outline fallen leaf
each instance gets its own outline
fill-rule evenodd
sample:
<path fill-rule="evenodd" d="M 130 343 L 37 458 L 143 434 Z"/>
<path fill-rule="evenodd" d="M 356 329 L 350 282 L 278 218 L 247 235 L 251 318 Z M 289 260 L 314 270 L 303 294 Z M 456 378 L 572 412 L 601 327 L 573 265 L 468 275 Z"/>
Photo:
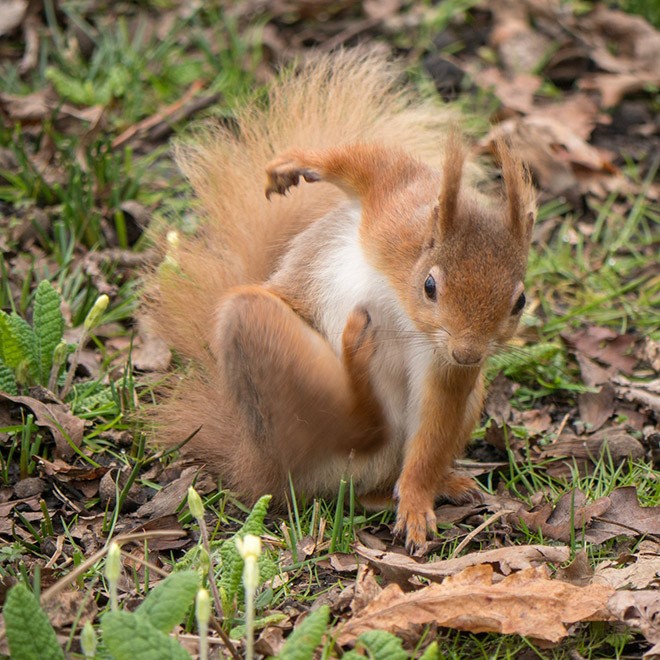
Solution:
<path fill-rule="evenodd" d="M 547 431 L 550 428 L 552 421 L 551 417 L 547 410 L 543 409 L 533 409 L 523 411 L 520 415 L 520 419 L 526 430 L 531 435 L 541 435 Z"/>
<path fill-rule="evenodd" d="M 565 547 L 536 545 L 514 546 L 469 554 L 458 558 L 428 562 L 419 562 L 406 554 L 379 551 L 357 544 L 354 549 L 361 556 L 368 560 L 371 565 L 377 568 L 385 580 L 403 585 L 414 575 L 434 581 L 439 581 L 448 576 L 456 574 L 469 567 L 484 564 L 497 565 L 499 574 L 507 576 L 514 571 L 524 569 L 547 562 L 562 563 L 570 557 L 570 550 Z"/>
<path fill-rule="evenodd" d="M 609 382 L 612 376 L 616 373 L 616 369 L 612 367 L 606 369 L 600 366 L 593 360 L 588 357 L 581 352 L 577 352 L 576 357 L 580 370 L 583 383 L 591 388 Z"/>
<path fill-rule="evenodd" d="M 346 553 L 333 553 L 330 557 L 329 561 L 331 566 L 334 571 L 352 573 L 356 572 L 358 568 L 358 564 L 354 555 Z M 310 553 L 304 557 L 309 556 Z"/>
<path fill-rule="evenodd" d="M 489 510 L 488 506 L 482 503 L 473 502 L 465 505 L 443 504 L 435 509 L 436 519 L 436 524 L 450 524 L 454 525 L 463 521 L 472 516 L 482 514 Z"/>
<path fill-rule="evenodd" d="M 485 411 L 491 417 L 501 426 L 509 420 L 511 415 L 511 407 L 510 400 L 517 387 L 513 382 L 501 373 L 493 379 L 489 386 L 485 406 Z"/>
<path fill-rule="evenodd" d="M 69 590 L 58 593 L 57 598 L 47 600 L 44 604 L 44 608 L 52 625 L 58 630 L 64 627 L 69 626 L 75 622 L 81 625 L 88 621 L 93 622 L 96 616 L 98 609 L 92 594 L 85 590 Z"/>
<path fill-rule="evenodd" d="M 554 509 L 550 504 L 546 504 L 536 511 L 520 511 L 512 518 L 522 520 L 528 528 L 540 531 L 545 537 L 568 542 L 571 537 L 571 519 L 576 537 L 582 538 L 591 543 L 599 544 L 620 535 L 634 536 L 646 534 L 660 535 L 660 506 L 650 507 L 640 507 L 634 486 L 615 489 L 610 495 L 588 503 L 584 494 L 577 490 L 566 493 L 559 500 Z"/>
<path fill-rule="evenodd" d="M 555 477 L 570 476 L 577 469 L 582 474 L 590 473 L 596 465 L 602 459 L 612 460 L 615 465 L 627 460 L 641 460 L 645 455 L 645 450 L 642 444 L 631 435 L 620 429 L 606 429 L 589 436 L 577 436 L 569 434 L 562 435 L 560 439 L 545 447 L 539 456 L 543 459 L 556 458 L 564 458 L 569 459 L 564 461 L 555 461 L 546 466 L 546 472 Z"/>
<path fill-rule="evenodd" d="M 534 110 L 535 117 L 543 117 L 560 122 L 569 129 L 576 136 L 582 140 L 588 140 L 596 126 L 600 110 L 597 104 L 590 98 L 583 94 L 575 94 L 557 103 L 549 105 Z"/>
<path fill-rule="evenodd" d="M 354 593 L 350 606 L 351 611 L 355 615 L 362 611 L 366 606 L 382 593 L 383 589 L 378 582 L 375 576 L 373 569 L 364 564 L 361 564 L 353 587 Z"/>
<path fill-rule="evenodd" d="M 660 646 L 660 589 L 634 591 L 624 590 L 614 593 L 608 603 L 608 608 L 613 617 L 630 627 L 639 629 L 649 642 Z M 653 657 L 650 651 L 645 657 Z"/>
<path fill-rule="evenodd" d="M 83 420 L 71 414 L 68 405 L 51 403 L 46 404 L 31 397 L 25 396 L 13 396 L 0 392 L 0 403 L 9 402 L 25 406 L 31 410 L 35 417 L 35 423 L 39 426 L 49 429 L 55 441 L 57 454 L 65 460 L 73 456 L 75 452 L 73 446 L 79 447 L 82 442 L 85 424 Z"/>
<path fill-rule="evenodd" d="M 71 465 L 60 459 L 56 459 L 52 462 L 39 456 L 38 460 L 39 466 L 47 476 L 55 476 L 61 481 L 89 481 L 101 478 L 111 468 L 102 466 L 96 467 L 86 464 L 79 466 Z"/>
<path fill-rule="evenodd" d="M 542 81 L 539 76 L 528 73 L 519 73 L 507 76 L 495 67 L 490 67 L 484 70 L 480 70 L 475 67 L 468 67 L 468 71 L 479 87 L 490 91 L 495 95 L 505 108 L 525 114 L 531 113 L 534 109 L 534 96 L 541 86 Z"/>
<path fill-rule="evenodd" d="M 591 13 L 581 18 L 579 23 L 582 37 L 591 43 L 591 58 L 602 70 L 617 73 L 625 73 L 651 71 L 657 70 L 657 64 L 660 59 L 660 33 L 641 16 L 608 8 L 599 3 Z"/>
<path fill-rule="evenodd" d="M 607 584 L 616 589 L 635 589 L 660 588 L 660 551 L 658 547 L 655 554 L 641 554 L 635 557 L 635 561 L 628 564 L 620 565 L 616 561 L 608 560 L 600 563 L 594 570 L 594 582 Z"/>
<path fill-rule="evenodd" d="M 184 470 L 179 478 L 172 482 L 167 484 L 164 488 L 157 492 L 152 499 L 141 506 L 132 516 L 142 518 L 159 518 L 176 512 L 179 506 L 186 496 L 189 486 L 191 486 L 199 470 L 194 467 L 189 467 Z"/>
<path fill-rule="evenodd" d="M 566 625 L 586 620 L 608 620 L 612 617 L 606 609 L 607 602 L 613 591 L 608 585 L 592 585 L 579 587 L 563 582 L 549 579 L 544 568 L 530 568 L 512 574 L 498 582 L 493 582 L 493 568 L 489 564 L 471 567 L 439 584 L 434 584 L 410 593 L 404 593 L 398 585 L 392 583 L 357 616 L 340 628 L 338 640 L 341 645 L 353 644 L 360 634 L 368 630 L 379 629 L 399 634 L 413 626 L 434 623 L 441 626 L 478 633 L 487 632 L 522 635 L 555 643 L 567 635 Z"/>
<path fill-rule="evenodd" d="M 558 568 L 555 578 L 579 586 L 585 586 L 591 583 L 594 575 L 594 570 L 591 565 L 589 558 L 585 550 L 580 550 L 568 566 Z M 609 585 L 614 588 L 614 585 Z"/>
<path fill-rule="evenodd" d="M 635 487 L 631 486 L 616 489 L 609 496 L 611 506 L 595 521 L 587 531 L 586 538 L 593 543 L 602 543 L 607 540 L 623 534 L 627 536 L 649 534 L 660 536 L 660 506 L 646 507 L 640 506 Z"/>
<path fill-rule="evenodd" d="M 637 361 L 635 357 L 630 354 L 637 337 L 632 333 L 620 335 L 610 328 L 591 326 L 572 333 L 562 333 L 561 336 L 568 345 L 584 354 L 605 364 L 610 365 L 627 374 L 631 373 Z"/>
<path fill-rule="evenodd" d="M 550 503 L 543 504 L 538 510 L 529 512 L 525 511 L 519 511 L 514 518 L 522 521 L 528 529 L 541 532 L 545 538 L 549 538 L 566 542 L 570 541 L 572 537 L 572 530 L 581 530 L 589 525 L 594 518 L 606 512 L 610 506 L 609 498 L 601 498 L 591 503 L 587 503 L 586 498 L 582 492 L 576 490 L 564 494 L 557 503 L 554 509 Z"/>
<path fill-rule="evenodd" d="M 618 105 L 624 97 L 654 87 L 660 87 L 660 74 L 653 72 L 646 73 L 627 73 L 611 74 L 603 73 L 590 75 L 578 81 L 578 85 L 581 90 L 598 92 L 601 99 L 601 105 L 604 109 L 613 107 Z"/>
<path fill-rule="evenodd" d="M 585 423 L 589 432 L 594 432 L 601 428 L 614 412 L 615 394 L 614 388 L 610 383 L 606 383 L 600 387 L 598 392 L 583 392 L 578 395 L 578 406 L 581 421 Z"/>

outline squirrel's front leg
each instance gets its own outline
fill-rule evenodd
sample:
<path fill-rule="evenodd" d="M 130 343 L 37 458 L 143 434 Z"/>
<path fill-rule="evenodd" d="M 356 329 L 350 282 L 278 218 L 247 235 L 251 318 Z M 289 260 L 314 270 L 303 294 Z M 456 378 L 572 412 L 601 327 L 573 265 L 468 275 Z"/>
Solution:
<path fill-rule="evenodd" d="M 402 471 L 395 489 L 395 497 L 398 501 L 395 533 L 406 538 L 406 548 L 410 551 L 423 544 L 429 531 L 435 530 L 436 518 L 434 511 L 435 500 L 439 495 L 455 502 L 463 502 L 478 496 L 478 487 L 471 478 L 455 474 L 452 469 L 453 460 L 463 452 L 479 414 L 483 397 L 483 388 L 480 374 L 462 373 L 458 379 L 446 373 L 441 378 L 436 374 L 430 376 L 427 381 L 421 406 L 419 427 L 407 446 Z"/>
<path fill-rule="evenodd" d="M 266 168 L 267 178 L 266 195 L 269 199 L 273 193 L 284 195 L 290 187 L 298 185 L 301 178 L 309 182 L 325 181 L 338 187 L 350 197 L 358 197 L 364 202 L 372 196 L 381 200 L 397 187 L 407 181 L 418 177 L 424 166 L 403 152 L 393 148 L 387 148 L 373 144 L 358 143 L 340 146 L 320 151 L 315 151 L 293 148 L 282 153 L 269 163 Z"/>

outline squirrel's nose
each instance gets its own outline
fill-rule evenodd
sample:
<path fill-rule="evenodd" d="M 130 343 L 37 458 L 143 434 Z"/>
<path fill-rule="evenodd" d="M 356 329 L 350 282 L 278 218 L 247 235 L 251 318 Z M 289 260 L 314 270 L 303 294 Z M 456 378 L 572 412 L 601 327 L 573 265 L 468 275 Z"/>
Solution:
<path fill-rule="evenodd" d="M 462 365 L 469 366 L 478 364 L 482 358 L 482 354 L 477 348 L 456 348 L 452 350 L 452 356 L 457 363 Z"/>

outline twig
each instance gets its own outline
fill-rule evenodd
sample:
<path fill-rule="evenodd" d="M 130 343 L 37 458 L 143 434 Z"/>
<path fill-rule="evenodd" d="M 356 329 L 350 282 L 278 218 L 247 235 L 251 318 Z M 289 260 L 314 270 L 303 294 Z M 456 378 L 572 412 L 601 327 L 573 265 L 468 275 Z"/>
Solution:
<path fill-rule="evenodd" d="M 571 414 L 567 413 L 562 420 L 557 431 L 555 439 L 555 443 L 560 436 L 566 426 L 566 425 Z"/>
<path fill-rule="evenodd" d="M 504 509 L 497 512 L 469 533 L 454 550 L 448 559 L 454 559 L 469 543 L 474 537 L 494 522 L 505 515 L 514 512 L 508 509 Z"/>
<path fill-rule="evenodd" d="M 84 573 L 98 561 L 105 556 L 110 545 L 111 539 L 108 539 L 105 546 L 81 564 L 76 567 L 70 572 L 64 576 L 48 589 L 42 593 L 41 602 L 43 603 L 56 596 L 72 581 Z M 188 533 L 182 530 L 155 530 L 148 532 L 144 532 L 120 535 L 112 539 L 121 545 L 126 543 L 159 537 L 162 538 L 179 537 L 184 536 Z"/>
<path fill-rule="evenodd" d="M 154 115 L 150 116 L 128 128 L 113 140 L 112 145 L 112 149 L 117 148 L 130 141 L 140 133 L 148 131 L 174 114 L 189 102 L 203 87 L 202 81 L 195 81 L 179 100 L 165 107 Z"/>

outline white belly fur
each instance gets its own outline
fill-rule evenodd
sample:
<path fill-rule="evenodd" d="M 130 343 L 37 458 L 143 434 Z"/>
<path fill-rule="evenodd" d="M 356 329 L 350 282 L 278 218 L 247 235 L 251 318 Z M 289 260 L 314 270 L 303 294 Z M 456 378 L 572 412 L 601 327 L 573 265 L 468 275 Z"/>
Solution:
<path fill-rule="evenodd" d="M 372 362 L 371 374 L 376 395 L 380 401 L 388 422 L 390 441 L 384 448 L 367 458 L 355 459 L 350 466 L 343 460 L 335 466 L 328 466 L 329 488 L 336 488 L 337 474 L 352 475 L 357 493 L 366 493 L 376 489 L 392 477 L 393 465 L 400 470 L 405 443 L 418 427 L 422 380 L 433 360 L 433 348 L 431 342 L 415 328 L 404 312 L 393 289 L 384 275 L 377 271 L 367 262 L 358 240 L 359 208 L 352 207 L 345 220 L 337 223 L 337 233 L 320 260 L 324 265 L 313 274 L 315 286 L 324 299 L 320 317 L 320 330 L 328 339 L 336 353 L 340 356 L 342 335 L 349 314 L 356 308 L 362 306 L 369 310 L 376 332 L 377 349 Z"/>

